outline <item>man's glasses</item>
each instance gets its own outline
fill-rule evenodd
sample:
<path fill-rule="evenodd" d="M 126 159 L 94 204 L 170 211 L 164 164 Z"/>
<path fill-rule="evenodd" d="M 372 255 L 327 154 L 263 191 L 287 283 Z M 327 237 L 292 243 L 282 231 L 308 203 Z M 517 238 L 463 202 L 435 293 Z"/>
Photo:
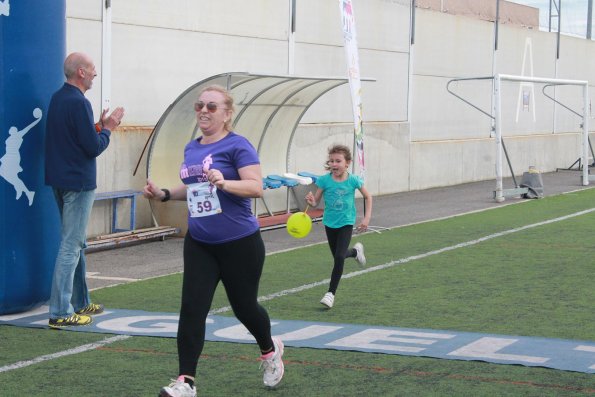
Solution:
<path fill-rule="evenodd" d="M 213 102 L 209 102 L 205 104 L 203 101 L 199 101 L 194 104 L 194 107 L 195 111 L 199 112 L 200 111 L 206 106 L 207 111 L 211 113 L 215 113 L 217 111 L 218 107 L 217 103 Z"/>

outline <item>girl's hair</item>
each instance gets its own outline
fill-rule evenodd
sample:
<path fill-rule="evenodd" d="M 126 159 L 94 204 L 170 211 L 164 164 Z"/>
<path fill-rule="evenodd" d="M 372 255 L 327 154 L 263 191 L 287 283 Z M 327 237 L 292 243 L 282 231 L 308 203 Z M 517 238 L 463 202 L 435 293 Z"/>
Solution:
<path fill-rule="evenodd" d="M 224 98 L 224 103 L 227 109 L 231 111 L 232 115 L 235 111 L 234 102 L 233 98 L 227 89 L 219 85 L 211 85 L 204 88 L 200 91 L 198 96 L 202 95 L 202 93 L 209 91 L 213 91 L 218 92 L 222 94 Z M 230 116 L 230 119 L 226 121 L 224 126 L 227 131 L 232 131 L 232 119 Z"/>
<path fill-rule="evenodd" d="M 342 154 L 344 158 L 348 163 L 352 161 L 351 151 L 350 150 L 346 145 L 336 144 L 330 147 L 329 146 L 328 153 L 329 157 L 333 154 Z M 328 170 L 330 169 L 328 162 L 325 162 L 325 169 Z"/>

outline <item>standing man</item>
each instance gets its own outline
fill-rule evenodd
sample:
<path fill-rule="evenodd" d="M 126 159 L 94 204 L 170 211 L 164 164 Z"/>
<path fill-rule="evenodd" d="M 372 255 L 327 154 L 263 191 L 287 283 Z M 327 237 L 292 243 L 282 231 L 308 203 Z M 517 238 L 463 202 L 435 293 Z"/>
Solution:
<path fill-rule="evenodd" d="M 124 114 L 124 108 L 118 107 L 107 117 L 108 109 L 103 110 L 99 123 L 94 124 L 94 117 L 90 102 L 83 94 L 92 87 L 93 80 L 97 75 L 94 63 L 87 55 L 75 52 L 67 56 L 64 65 L 65 83 L 52 97 L 48 108 L 46 124 L 45 163 L 45 183 L 52 187 L 61 217 L 61 242 L 55 264 L 51 291 L 49 315 L 49 327 L 54 328 L 87 325 L 93 321 L 90 315 L 103 313 L 103 305 L 91 303 L 86 281 L 86 265 L 84 251 L 86 244 L 86 230 L 95 195 L 96 183 L 96 159 L 109 145 L 111 131 L 119 125 Z"/>

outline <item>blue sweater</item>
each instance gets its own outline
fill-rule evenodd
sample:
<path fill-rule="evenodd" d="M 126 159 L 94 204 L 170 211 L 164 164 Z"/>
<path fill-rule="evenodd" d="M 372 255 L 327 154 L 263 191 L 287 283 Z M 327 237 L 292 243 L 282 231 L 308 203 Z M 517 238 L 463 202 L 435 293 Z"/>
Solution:
<path fill-rule="evenodd" d="M 110 130 L 102 129 L 100 133 L 96 133 L 91 105 L 80 89 L 66 82 L 51 98 L 47 114 L 45 144 L 45 183 L 55 188 L 73 191 L 83 191 L 96 189 L 96 157 L 106 149 L 110 140 Z"/>

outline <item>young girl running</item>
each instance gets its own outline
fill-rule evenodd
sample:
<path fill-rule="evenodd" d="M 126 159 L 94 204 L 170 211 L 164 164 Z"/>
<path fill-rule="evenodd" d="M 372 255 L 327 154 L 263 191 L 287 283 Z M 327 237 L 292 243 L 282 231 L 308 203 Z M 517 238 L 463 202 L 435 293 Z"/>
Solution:
<path fill-rule="evenodd" d="M 358 232 L 362 232 L 367 230 L 371 216 L 372 208 L 372 197 L 364 186 L 361 178 L 348 172 L 352 159 L 351 153 L 348 147 L 343 145 L 333 145 L 328 152 L 328 160 L 325 167 L 330 172 L 318 178 L 316 184 L 318 188 L 315 193 L 309 192 L 305 198 L 308 204 L 314 207 L 318 205 L 322 196 L 325 202 L 323 217 L 327 238 L 334 261 L 334 266 L 328 291 L 323 297 L 320 303 L 329 308 L 333 307 L 336 291 L 343 272 L 345 258 L 354 257 L 362 267 L 366 262 L 363 245 L 358 242 L 350 250 L 349 247 L 356 218 L 355 189 L 359 190 L 365 200 L 364 211 L 364 217 L 357 227 Z"/>

